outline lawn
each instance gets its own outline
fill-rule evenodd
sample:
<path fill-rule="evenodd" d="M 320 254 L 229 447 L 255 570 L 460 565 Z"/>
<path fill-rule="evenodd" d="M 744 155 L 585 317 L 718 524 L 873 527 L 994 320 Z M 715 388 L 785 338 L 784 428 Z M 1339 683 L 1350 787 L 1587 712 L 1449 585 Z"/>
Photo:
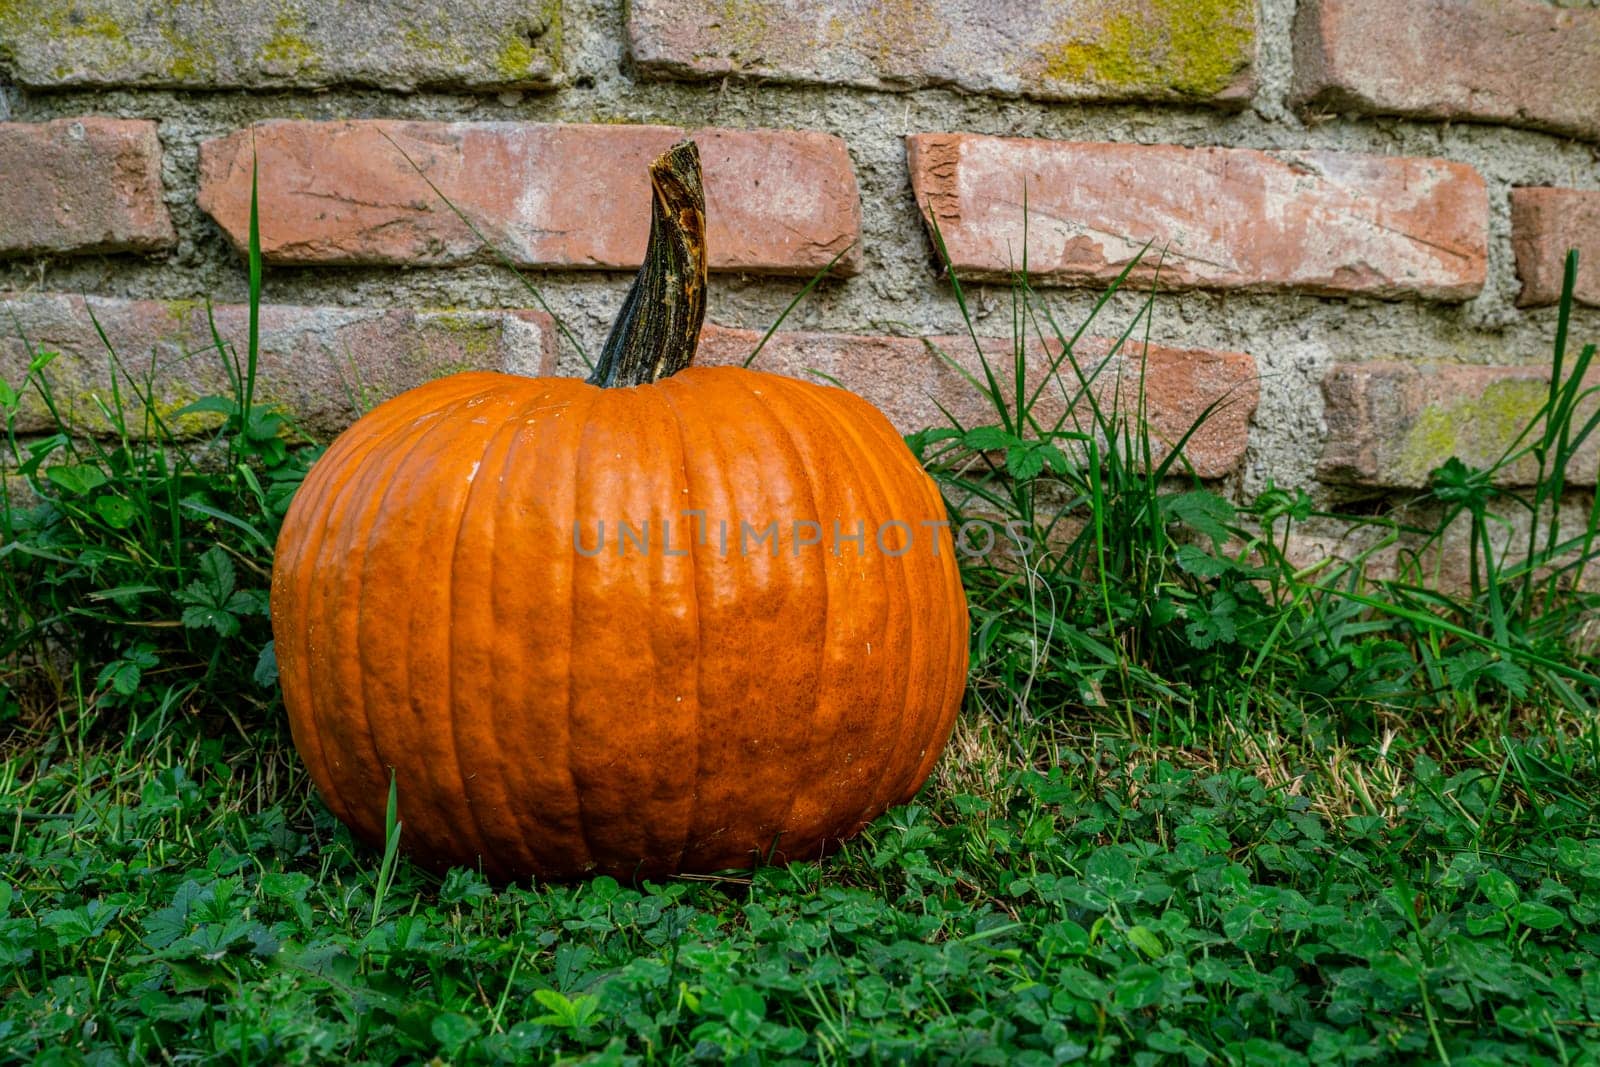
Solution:
<path fill-rule="evenodd" d="M 1445 463 L 1424 500 L 1363 518 L 1374 554 L 1306 568 L 1285 551 L 1295 525 L 1330 518 L 1306 495 L 1274 488 L 1233 504 L 1154 449 L 1137 408 L 1102 410 L 1085 384 L 1096 372 L 1065 359 L 1057 374 L 1082 392 L 1087 422 L 1043 425 L 1012 364 L 972 382 L 994 402 L 991 425 L 933 428 L 909 441 L 943 485 L 953 514 L 1020 522 L 1032 550 L 971 559 L 964 573 L 974 622 L 969 697 L 949 748 L 924 791 L 824 861 L 649 883 L 492 885 L 470 869 L 432 875 L 404 858 L 405 826 L 393 824 L 384 853 L 357 844 L 319 801 L 286 735 L 265 611 L 274 532 L 317 447 L 252 395 L 253 350 L 216 346 L 235 374 L 235 393 L 189 405 L 213 430 L 179 439 L 145 382 L 102 398 L 108 433 L 7 439 L 12 479 L 0 515 L 0 1057 L 25 1062 L 680 1062 L 1591 1063 L 1600 1061 L 1600 765 L 1590 513 L 1574 538 L 1564 469 L 1587 435 L 1581 382 L 1594 350 L 1567 341 L 1563 314 L 1549 403 L 1503 462 L 1534 454 L 1541 482 L 1515 494 L 1486 471 Z M 1428 547 L 1456 528 L 1474 545 L 1468 582 L 1446 589 L 1426 580 Z M 0 384 L 0 410 L 52 404 L 51 354 L 41 350 L 26 381 Z M 1021 333 L 1054 331 L 1042 302 L 1020 278 L 1011 293 Z M 1151 305 L 1122 334 L 1134 353 Z"/>

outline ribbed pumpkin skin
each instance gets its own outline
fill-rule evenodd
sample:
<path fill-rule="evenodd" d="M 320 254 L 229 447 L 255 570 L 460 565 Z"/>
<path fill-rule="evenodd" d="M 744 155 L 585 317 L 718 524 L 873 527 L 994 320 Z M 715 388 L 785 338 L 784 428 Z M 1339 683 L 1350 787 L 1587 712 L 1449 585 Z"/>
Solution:
<path fill-rule="evenodd" d="M 652 385 L 604 390 L 575 380 L 464 373 L 407 392 L 358 420 L 314 467 L 291 507 L 278 543 L 271 602 L 279 670 L 295 742 L 330 808 L 368 842 L 381 842 L 391 767 L 396 776 L 405 847 L 432 865 L 479 864 L 494 877 L 658 876 L 750 865 L 753 857 L 811 858 L 919 788 L 948 736 L 965 688 L 968 617 L 949 530 L 918 525 L 946 519 L 937 490 L 881 414 L 850 392 L 747 370 L 691 367 Z M 911 525 L 913 546 L 897 559 L 879 550 L 873 531 L 890 519 Z M 775 519 L 784 533 L 777 558 L 766 542 L 739 553 L 739 521 L 759 530 Z M 824 543 L 795 549 L 789 528 L 796 519 L 820 522 Z M 649 552 L 616 536 L 616 523 L 650 523 Z M 867 546 L 830 545 L 834 519 L 849 533 L 865 522 Z M 603 521 L 604 550 L 590 558 L 574 548 L 574 524 L 591 552 Z M 719 548 L 718 520 L 730 521 L 728 551 Z"/>

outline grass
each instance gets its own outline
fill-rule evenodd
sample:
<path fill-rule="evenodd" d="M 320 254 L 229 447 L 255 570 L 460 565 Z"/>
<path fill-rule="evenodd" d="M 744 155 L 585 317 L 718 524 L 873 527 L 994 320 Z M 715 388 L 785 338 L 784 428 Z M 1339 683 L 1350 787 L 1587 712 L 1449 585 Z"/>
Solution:
<path fill-rule="evenodd" d="M 973 376 L 995 413 L 990 425 L 940 427 L 911 437 L 958 514 L 1004 519 L 1032 548 L 969 565 L 974 667 L 967 709 L 929 787 L 825 862 L 647 884 L 493 886 L 468 869 L 436 878 L 403 859 L 404 827 L 393 823 L 382 855 L 357 845 L 318 801 L 283 730 L 262 609 L 275 523 L 316 448 L 253 396 L 254 330 L 242 355 L 221 341 L 199 354 L 236 369 L 233 394 L 192 405 L 219 420 L 211 437 L 184 440 L 155 416 L 149 385 L 121 376 L 104 414 L 119 433 L 102 442 L 61 423 L 43 439 L 7 438 L 32 500 L 0 494 L 0 688 L 0 1058 L 26 1062 L 703 1062 L 1580 1063 L 1600 1061 L 1600 749 L 1594 660 L 1581 638 L 1596 605 L 1579 580 L 1594 545 L 1558 534 L 1566 462 L 1588 434 L 1580 383 L 1594 348 L 1567 352 L 1568 292 L 1547 411 L 1503 462 L 1531 448 L 1545 470 L 1532 494 L 1512 497 L 1488 471 L 1447 464 L 1435 475 L 1432 528 L 1394 516 L 1364 519 L 1404 554 L 1389 577 L 1355 563 L 1298 570 L 1283 549 L 1294 526 L 1317 516 L 1308 496 L 1272 488 L 1241 507 L 1221 498 L 1145 428 L 1139 391 L 1104 393 L 1074 344 L 1096 317 L 1067 334 L 1020 274 L 1012 294 L 1017 347 Z M 1472 579 L 1457 592 L 1423 580 L 1425 550 L 1454 522 L 1471 525 Z M 1044 387 L 1076 402 L 1077 419 L 1057 419 L 1026 372 L 1034 342 L 1053 342 L 1061 359 Z M 48 352 L 0 395 L 12 432 L 24 390 L 49 402 Z M 1508 506 L 1533 519 L 1509 549 L 1493 527 Z M 1117 334 L 1133 367 L 1151 304 Z M 259 251 L 251 244 L 251 304 L 259 302 Z"/>
<path fill-rule="evenodd" d="M 318 450 L 302 439 L 282 413 L 254 402 L 261 265 L 255 214 L 252 209 L 249 268 L 250 306 L 246 352 L 238 352 L 220 337 L 207 309 L 212 345 L 183 359 L 218 359 L 226 373 L 232 395 L 203 397 L 165 416 L 157 394 L 154 358 L 145 378 L 132 376 L 96 323 L 104 347 L 109 389 L 93 397 L 110 436 L 80 433 L 61 416 L 48 372 L 58 353 L 22 343 L 33 355 L 23 381 L 0 384 L 0 416 L 5 417 L 5 463 L 21 481 L 0 484 L 0 661 L 23 668 L 0 676 L 0 726 L 25 705 L 52 710 L 64 732 L 80 743 L 106 722 L 159 734 L 170 712 L 230 716 L 241 732 L 274 717 L 276 672 L 266 614 L 273 541 L 289 500 Z M 53 423 L 53 433 L 24 439 L 16 432 L 23 402 L 32 397 Z M 179 436 L 172 424 L 184 415 L 210 418 L 215 431 L 198 441 Z"/>
<path fill-rule="evenodd" d="M 1145 746 L 1090 729 L 1048 769 L 1018 767 L 994 734 L 967 722 L 937 782 L 916 805 L 892 811 L 834 861 L 708 881 L 494 888 L 466 869 L 435 880 L 400 862 L 392 878 L 317 805 L 295 759 L 280 745 L 245 747 L 167 734 L 157 746 L 111 745 L 72 760 L 12 761 L 0 797 L 12 827 L 0 941 L 6 997 L 0 1040 L 25 1058 L 131 1060 L 520 1062 L 559 1054 L 596 1061 L 950 1060 L 999 1064 L 1083 1060 L 1270 1063 L 1449 1058 L 1458 1063 L 1590 1062 L 1599 1050 L 1594 956 L 1600 949 L 1600 838 L 1584 756 L 1548 743 L 1503 741 L 1474 752 L 1470 767 L 1450 773 L 1422 754 L 1401 759 L 1292 741 L 1260 754 L 1242 737 L 1211 752 Z"/>

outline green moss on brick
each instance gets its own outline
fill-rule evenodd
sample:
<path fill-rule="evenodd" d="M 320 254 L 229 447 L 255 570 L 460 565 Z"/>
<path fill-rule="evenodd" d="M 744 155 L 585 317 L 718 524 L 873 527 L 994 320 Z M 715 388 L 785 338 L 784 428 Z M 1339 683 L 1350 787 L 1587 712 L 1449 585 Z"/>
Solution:
<path fill-rule="evenodd" d="M 1094 85 L 1135 94 L 1166 88 L 1197 98 L 1213 97 L 1226 89 L 1251 60 L 1255 35 L 1255 0 L 1144 0 L 1137 12 L 1107 13 L 1099 19 L 1074 19 L 1063 25 L 1062 41 L 1045 54 L 1044 76 L 1048 81 Z"/>
<path fill-rule="evenodd" d="M 185 326 L 198 314 L 203 315 L 206 305 L 204 301 L 197 299 L 171 299 L 163 301 L 164 306 L 169 316 L 176 325 Z"/>
<path fill-rule="evenodd" d="M 498 5 L 473 5 L 464 13 L 447 4 L 421 5 L 409 18 L 397 10 L 393 29 L 377 28 L 369 39 L 344 11 L 354 0 L 314 5 L 305 0 L 278 0 L 240 10 L 185 0 L 150 0 L 142 6 L 125 0 L 0 0 L 0 57 L 26 67 L 26 77 L 66 83 L 106 79 L 128 85 L 231 87 L 284 81 L 301 85 L 386 80 L 388 67 L 400 66 L 393 79 L 403 84 L 492 86 L 497 83 L 539 84 L 559 65 L 563 11 L 560 0 L 528 0 L 515 18 L 497 17 Z M 313 10 L 328 21 L 313 28 Z"/>
<path fill-rule="evenodd" d="M 434 56 L 442 64 L 452 66 L 461 66 L 471 62 L 472 57 L 460 42 L 452 38 L 436 36 L 419 27 L 413 26 L 404 33 L 403 38 L 409 50 L 415 53 Z"/>
<path fill-rule="evenodd" d="M 320 65 L 320 56 L 316 49 L 304 35 L 305 26 L 303 18 L 296 13 L 286 11 L 275 20 L 273 35 L 258 52 L 257 61 L 265 66 L 296 72 L 316 70 Z"/>
<path fill-rule="evenodd" d="M 518 27 L 504 36 L 493 60 L 496 71 L 508 82 L 522 82 L 528 80 L 530 74 L 541 73 L 542 61 L 548 61 L 552 67 L 559 69 L 561 60 L 562 11 L 560 0 L 545 0 L 540 9 L 540 21 L 531 34 Z"/>
<path fill-rule="evenodd" d="M 775 44 L 770 6 L 767 0 L 722 0 L 714 16 L 719 38 L 726 43 L 730 50 L 746 60 L 773 48 Z M 841 30 L 840 26 L 854 27 L 854 19 L 846 21 L 846 17 L 836 15 L 830 21 L 830 28 L 835 36 L 847 31 Z M 790 41 L 790 45 L 805 48 L 814 47 L 815 41 Z"/>
<path fill-rule="evenodd" d="M 79 20 L 68 19 L 67 34 L 71 36 L 120 42 L 126 40 L 126 35 L 121 26 L 110 18 L 102 14 L 87 14 Z"/>
<path fill-rule="evenodd" d="M 75 5 L 67 0 L 36 2 L 32 0 L 0 0 L 0 41 L 18 33 L 23 25 L 36 30 L 43 29 L 53 36 L 121 42 L 126 41 L 126 32 L 116 21 L 100 12 L 80 12 Z"/>
<path fill-rule="evenodd" d="M 81 72 L 86 58 L 95 63 L 133 60 L 159 68 L 158 83 L 189 84 L 209 78 L 217 68 L 216 57 L 203 46 L 179 33 L 172 19 L 158 12 L 151 17 L 163 43 L 153 52 L 148 42 L 149 26 L 143 26 L 144 40 L 129 37 L 129 29 L 103 10 L 85 10 L 92 6 L 79 0 L 0 0 L 0 43 L 14 37 L 37 38 L 41 31 L 56 39 L 95 42 L 86 52 L 76 48 L 70 51 L 79 58 L 62 61 L 51 71 L 56 78 L 65 80 Z M 142 27 L 134 27 L 137 36 Z"/>
<path fill-rule="evenodd" d="M 1548 396 L 1549 384 L 1535 379 L 1509 379 L 1490 384 L 1480 396 L 1426 406 L 1413 421 L 1383 474 L 1401 484 L 1426 485 L 1429 473 L 1454 455 L 1470 465 L 1481 466 L 1494 462 L 1538 412 Z"/>
<path fill-rule="evenodd" d="M 439 363 L 434 358 L 434 347 L 425 341 L 412 354 L 416 368 L 433 377 L 441 377 L 463 371 L 493 368 L 499 364 L 498 350 L 504 324 L 499 317 L 479 312 L 451 313 L 431 313 L 419 323 L 427 330 L 438 330 L 452 337 L 445 345 L 459 345 L 460 358 Z"/>
<path fill-rule="evenodd" d="M 164 22 L 159 29 L 166 45 L 166 50 L 161 58 L 166 80 L 178 84 L 190 84 L 213 77 L 217 69 L 217 60 L 215 55 L 198 46 L 190 39 L 181 34 L 173 22 Z"/>
<path fill-rule="evenodd" d="M 127 35 L 121 25 L 103 13 L 80 13 L 69 0 L 39 3 L 28 0 L 0 0 L 0 58 L 12 58 L 14 54 L 13 40 L 22 36 L 25 31 L 36 33 L 41 29 L 54 38 L 99 41 L 127 47 Z M 75 71 L 71 63 L 60 63 L 51 72 L 57 79 L 66 79 Z"/>
<path fill-rule="evenodd" d="M 546 43 L 545 51 L 554 70 L 560 70 L 563 65 L 563 33 L 564 29 L 562 0 L 543 0 L 541 7 L 541 16 L 544 24 L 543 39 Z"/>
<path fill-rule="evenodd" d="M 188 412 L 179 414 L 184 408 L 200 399 L 201 395 L 182 383 L 163 380 L 152 399 L 150 411 L 165 429 L 180 436 L 212 431 L 223 423 L 225 416 L 215 412 Z M 58 408 L 77 431 L 93 435 L 117 435 L 123 430 L 106 417 L 101 404 L 109 404 L 110 386 L 98 383 L 88 387 L 80 386 L 65 394 L 66 404 L 58 403 Z M 143 414 L 130 413 L 128 429 L 138 433 L 142 428 Z M 63 383 L 53 381 L 52 386 L 59 389 Z"/>
<path fill-rule="evenodd" d="M 1255 0 L 1161 0 L 1158 6 L 1165 9 L 1169 28 L 1169 59 L 1177 90 L 1196 96 L 1210 96 L 1225 90 L 1252 58 L 1255 38 Z"/>
<path fill-rule="evenodd" d="M 496 71 L 509 82 L 514 82 L 525 78 L 539 55 L 528 40 L 518 34 L 512 34 L 505 39 L 495 56 L 494 63 Z"/>

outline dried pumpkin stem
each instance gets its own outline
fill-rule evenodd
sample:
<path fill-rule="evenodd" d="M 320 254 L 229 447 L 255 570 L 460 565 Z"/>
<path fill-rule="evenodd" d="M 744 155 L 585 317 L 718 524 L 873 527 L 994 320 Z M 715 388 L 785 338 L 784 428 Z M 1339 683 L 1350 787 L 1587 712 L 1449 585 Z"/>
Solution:
<path fill-rule="evenodd" d="M 705 313 L 706 275 L 705 216 L 700 164 L 696 144 L 686 140 L 675 145 L 651 164 L 652 220 L 644 262 L 631 287 L 589 382 L 604 387 L 623 387 L 646 384 L 673 374 L 692 363 Z"/>

